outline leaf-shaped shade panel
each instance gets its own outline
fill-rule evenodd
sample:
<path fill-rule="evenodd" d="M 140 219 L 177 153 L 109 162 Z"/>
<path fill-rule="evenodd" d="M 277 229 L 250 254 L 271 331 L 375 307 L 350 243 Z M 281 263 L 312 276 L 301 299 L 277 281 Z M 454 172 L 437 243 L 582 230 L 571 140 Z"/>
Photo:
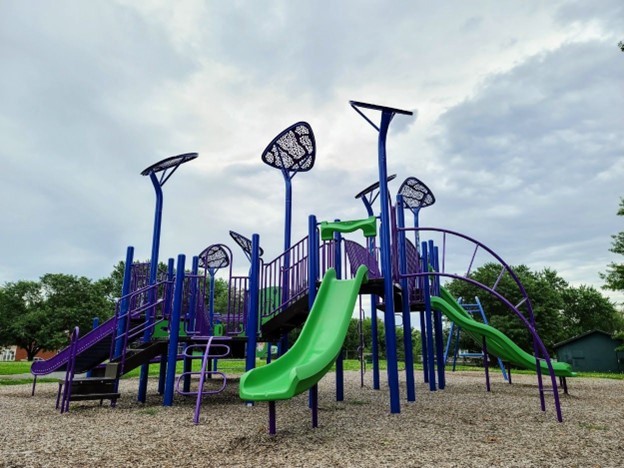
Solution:
<path fill-rule="evenodd" d="M 169 157 L 162 160 L 148 167 L 141 172 L 141 175 L 147 176 L 152 172 L 156 173 L 164 171 L 170 168 L 177 168 L 177 166 L 192 160 L 198 157 L 198 153 L 186 153 L 178 155 Z"/>
<path fill-rule="evenodd" d="M 252 246 L 252 241 L 248 238 L 234 231 L 229 231 L 230 235 L 234 240 L 242 249 L 249 258 L 251 258 Z M 264 253 L 262 248 L 259 248 L 260 258 L 263 254 Z"/>
<path fill-rule="evenodd" d="M 199 254 L 199 266 L 202 268 L 214 270 L 229 266 L 230 262 L 230 258 L 227 247 L 222 244 L 212 244 Z"/>
<path fill-rule="evenodd" d="M 360 192 L 355 196 L 356 199 L 360 198 L 378 189 L 380 185 L 378 180 L 377 181 L 366 188 Z M 396 173 L 391 175 L 387 177 L 387 182 L 389 182 L 396 178 Z"/>
<path fill-rule="evenodd" d="M 408 208 L 413 209 L 422 208 L 433 205 L 435 202 L 435 198 L 432 192 L 425 184 L 415 177 L 408 177 L 402 184 L 399 189 L 398 193 L 403 196 L 404 203 Z"/>
<path fill-rule="evenodd" d="M 309 124 L 305 122 L 298 122 L 289 127 L 276 136 L 263 152 L 262 157 L 263 162 L 270 166 L 284 171 L 297 172 L 302 172 L 309 171 L 314 166 L 316 146 L 314 134 Z"/>

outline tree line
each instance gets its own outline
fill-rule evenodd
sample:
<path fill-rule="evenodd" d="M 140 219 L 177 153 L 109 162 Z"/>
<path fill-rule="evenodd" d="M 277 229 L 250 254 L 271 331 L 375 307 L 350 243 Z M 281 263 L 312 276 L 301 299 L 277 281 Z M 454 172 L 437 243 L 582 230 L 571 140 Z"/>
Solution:
<path fill-rule="evenodd" d="M 91 328 L 93 318 L 98 317 L 101 322 L 114 315 L 116 302 L 121 293 L 125 262 L 119 262 L 108 277 L 97 280 L 65 274 L 45 274 L 37 281 L 8 282 L 0 287 L 0 346 L 17 345 L 25 349 L 31 361 L 40 350 L 54 350 L 67 346 L 69 333 L 77 324 L 83 332 Z M 598 329 L 611 333 L 624 340 L 624 315 L 616 305 L 592 286 L 571 286 L 555 270 L 548 268 L 535 272 L 523 264 L 512 268 L 526 289 L 532 302 L 538 332 L 550 352 L 556 343 L 585 332 Z M 532 349 L 530 335 L 519 319 L 497 299 L 467 282 L 455 280 L 446 285 L 455 297 L 462 297 L 468 303 L 477 295 L 483 306 L 490 325 L 502 331 L 526 351 Z M 612 262 L 601 275 L 605 289 L 624 292 L 624 263 Z M 471 277 L 482 284 L 491 285 L 497 282 L 501 265 L 485 264 L 471 273 Z M 506 273 L 498 282 L 497 291 L 515 304 L 522 300 L 518 288 Z M 345 343 L 345 350 L 356 352 L 360 345 L 360 320 L 352 319 Z M 225 280 L 217 278 L 215 290 L 215 311 L 227 310 L 228 286 Z M 365 350 L 372 350 L 371 335 L 371 319 L 367 318 L 361 324 Z M 614 235 L 610 251 L 618 255 L 624 255 L 624 231 Z M 385 356 L 384 324 L 378 319 L 380 356 Z M 420 356 L 420 332 L 412 330 L 415 356 Z M 403 357 L 403 328 L 397 327 L 398 354 Z M 466 339 L 460 345 L 463 349 L 476 350 L 481 346 Z M 624 197 L 620 202 L 617 216 L 624 216 Z M 161 273 L 166 272 L 166 265 L 162 262 L 158 267 Z"/>
<path fill-rule="evenodd" d="M 114 315 L 118 298 L 121 296 L 125 264 L 122 260 L 113 269 L 110 275 L 97 281 L 85 277 L 59 273 L 42 275 L 38 281 L 23 280 L 6 283 L 0 287 L 0 346 L 8 346 L 17 345 L 26 351 L 28 360 L 32 361 L 40 350 L 58 350 L 68 345 L 70 331 L 76 326 L 80 326 L 81 335 L 92 328 L 93 320 L 96 316 L 101 323 Z M 223 310 L 227 309 L 228 293 L 227 281 L 219 278 L 215 282 L 215 310 Z M 167 266 L 163 263 L 159 263 L 159 273 L 166 273 Z"/>

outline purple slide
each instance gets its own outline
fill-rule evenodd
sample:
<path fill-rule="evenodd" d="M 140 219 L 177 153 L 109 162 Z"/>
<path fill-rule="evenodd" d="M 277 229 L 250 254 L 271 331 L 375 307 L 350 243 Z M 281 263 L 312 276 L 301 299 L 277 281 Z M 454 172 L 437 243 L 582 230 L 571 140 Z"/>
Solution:
<path fill-rule="evenodd" d="M 76 365 L 75 371 L 78 373 L 84 372 L 91 369 L 109 358 L 113 333 L 115 329 L 115 322 L 113 317 L 89 332 L 79 339 L 78 342 Z M 46 375 L 55 371 L 64 371 L 70 355 L 70 347 L 67 347 L 48 360 L 32 362 L 31 371 L 32 375 Z"/>

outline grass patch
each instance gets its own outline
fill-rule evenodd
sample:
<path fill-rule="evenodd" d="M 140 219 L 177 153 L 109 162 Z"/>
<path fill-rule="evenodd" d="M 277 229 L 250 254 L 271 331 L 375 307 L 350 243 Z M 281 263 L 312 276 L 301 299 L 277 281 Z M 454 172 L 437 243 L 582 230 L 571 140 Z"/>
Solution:
<path fill-rule="evenodd" d="M 0 362 L 0 375 L 8 375 L 23 374 L 30 373 L 30 369 L 33 362 Z"/>
<path fill-rule="evenodd" d="M 4 379 L 0 378 L 0 386 L 20 385 L 25 384 L 32 384 L 33 380 L 32 378 L 15 379 L 15 378 L 8 379 Z M 39 378 L 36 383 L 45 383 L 58 382 L 58 379 L 50 378 Z"/>
<path fill-rule="evenodd" d="M 149 408 L 145 408 L 138 411 L 139 414 L 149 415 L 150 416 L 154 416 L 158 414 L 159 410 L 159 408 L 151 407 Z"/>
<path fill-rule="evenodd" d="M 585 423 L 581 422 L 579 424 L 580 427 L 591 430 L 599 430 L 603 431 L 608 430 L 608 427 L 603 425 L 598 425 L 589 423 Z"/>

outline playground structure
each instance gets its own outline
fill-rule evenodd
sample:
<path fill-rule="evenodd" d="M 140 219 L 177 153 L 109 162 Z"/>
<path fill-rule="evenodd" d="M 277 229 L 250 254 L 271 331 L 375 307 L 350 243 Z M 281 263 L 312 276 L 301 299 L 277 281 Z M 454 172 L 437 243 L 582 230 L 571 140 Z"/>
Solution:
<path fill-rule="evenodd" d="M 512 269 L 490 248 L 466 235 L 445 229 L 420 226 L 419 211 L 434 204 L 435 198 L 427 186 L 415 177 L 406 178 L 393 201 L 387 184 L 396 177 L 387 173 L 386 138 L 394 115 L 412 115 L 408 111 L 353 101 L 350 106 L 378 132 L 378 181 L 355 196 L 365 204 L 368 217 L 360 220 L 318 222 L 314 214 L 308 217 L 308 236 L 291 243 L 292 176 L 312 169 L 316 153 L 314 133 L 308 124 L 300 121 L 280 133 L 262 153 L 262 161 L 281 171 L 286 185 L 284 251 L 271 261 L 264 261 L 258 233 L 248 238 L 231 230 L 231 238 L 240 246 L 251 265 L 247 276 L 233 276 L 233 253 L 225 244 L 212 244 L 192 259 L 190 272 L 186 272 L 186 255 L 169 260 L 166 273 L 158 275 L 158 259 L 163 201 L 162 186 L 181 165 L 198 157 L 192 152 L 162 160 L 141 172 L 151 180 L 157 195 L 150 264 L 133 263 L 134 247 L 127 250 L 122 294 L 113 317 L 82 336 L 75 329 L 69 346 L 51 359 L 34 363 L 31 371 L 35 377 L 63 369 L 67 375 L 59 385 L 57 404 L 62 413 L 69 410 L 71 400 L 110 400 L 113 406 L 119 397 L 119 378 L 140 366 L 138 400 L 145 403 L 149 363 L 160 364 L 158 392 L 163 395 L 163 405 L 172 406 L 175 393 L 196 397 L 194 421 L 198 424 L 202 397 L 224 388 L 228 379 L 218 368 L 218 359 L 245 358 L 247 372 L 240 379 L 240 397 L 245 401 L 268 401 L 270 434 L 276 433 L 276 402 L 309 390 L 313 428 L 318 425 L 318 399 L 316 383 L 336 364 L 336 400 L 344 399 L 342 346 L 358 295 L 371 295 L 373 388 L 380 389 L 377 313 L 383 312 L 390 413 L 401 412 L 395 317 L 399 313 L 404 330 L 411 330 L 411 313 L 419 313 L 423 355 L 423 379 L 432 391 L 446 388 L 443 315 L 482 345 L 487 391 L 491 391 L 487 355 L 492 354 L 509 363 L 536 371 L 541 411 L 546 411 L 545 393 L 552 391 L 557 420 L 562 421 L 557 376 L 567 392 L 566 377 L 574 375 L 567 364 L 553 363 L 538 334 L 530 298 Z M 500 301 L 522 322 L 533 340 L 532 355 L 524 351 L 498 330 L 473 318 L 443 286 L 443 280 L 467 281 Z M 469 276 L 478 253 L 500 264 L 500 273 L 495 285 L 480 284 Z M 406 401 L 416 400 L 412 333 L 404 333 Z M 226 310 L 214 310 L 215 274 L 224 268 L 228 273 L 228 298 Z M 472 252 L 464 274 L 447 272 L 447 262 L 457 244 Z M 279 358 L 256 369 L 257 343 L 279 344 Z M 522 299 L 516 305 L 496 290 L 503 275 L 511 276 Z M 303 326 L 297 341 L 290 348 L 286 338 L 290 330 Z M 208 390 L 203 387 L 208 378 L 220 378 L 222 387 Z M 406 227 L 404 210 L 413 212 L 413 226 Z M 192 372 L 192 360 L 202 359 L 200 372 Z M 184 372 L 176 376 L 176 362 L 184 361 Z M 379 126 L 366 114 L 380 112 Z M 550 387 L 544 386 L 544 374 L 550 378 Z M 90 377 L 75 377 L 88 370 Z"/>

